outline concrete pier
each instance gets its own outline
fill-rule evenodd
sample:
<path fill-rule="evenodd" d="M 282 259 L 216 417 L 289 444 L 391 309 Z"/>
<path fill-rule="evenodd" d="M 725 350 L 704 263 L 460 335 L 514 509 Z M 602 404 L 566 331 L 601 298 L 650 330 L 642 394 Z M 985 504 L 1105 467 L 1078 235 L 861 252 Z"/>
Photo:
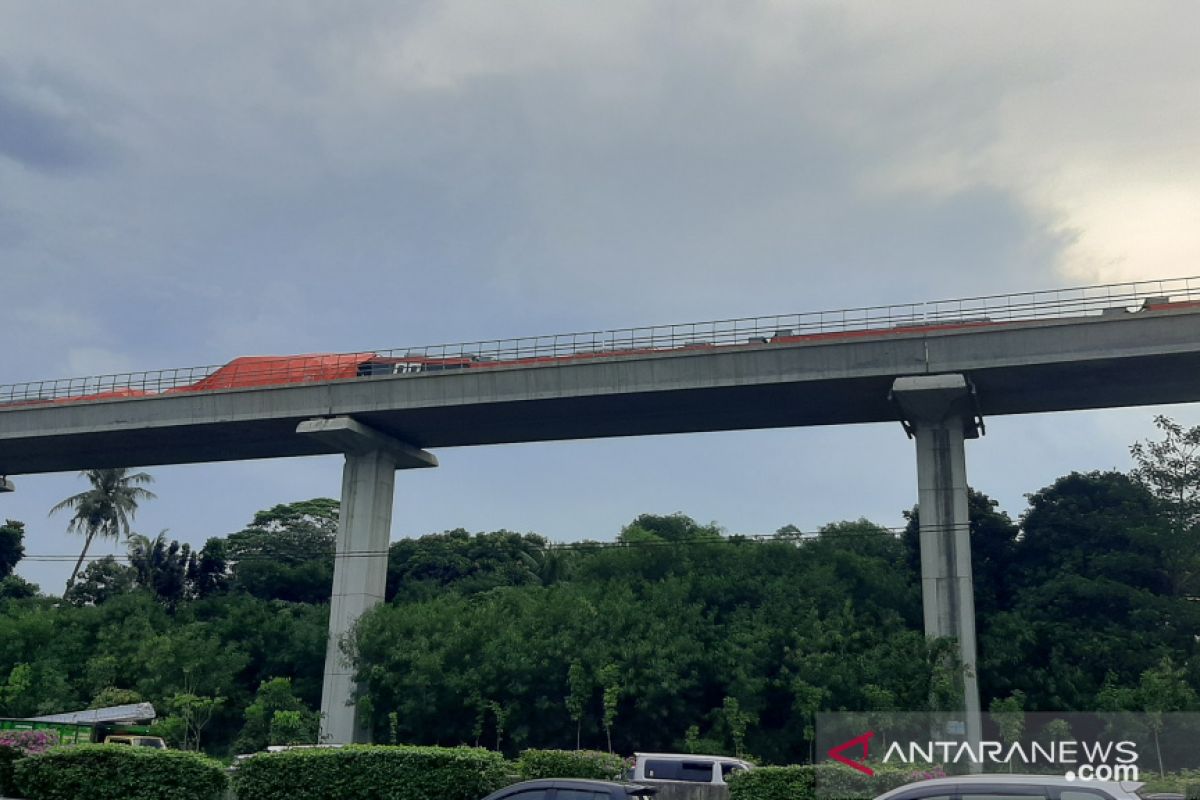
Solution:
<path fill-rule="evenodd" d="M 977 743 L 983 738 L 978 687 L 974 598 L 964 441 L 978 436 L 983 426 L 976 412 L 973 389 L 962 374 L 896 378 L 891 393 L 903 413 L 905 429 L 916 441 L 918 474 L 919 534 L 925 633 L 931 637 L 952 637 L 957 641 L 962 665 L 963 703 L 966 742 Z"/>
<path fill-rule="evenodd" d="M 320 742 L 337 744 L 368 743 L 371 736 L 354 703 L 357 688 L 353 668 L 342 651 L 342 643 L 364 613 L 384 600 L 395 475 L 396 469 L 437 466 L 437 460 L 433 455 L 386 436 L 348 417 L 307 420 L 299 425 L 296 432 L 317 438 L 345 453 L 339 523 L 336 546 L 328 639 L 322 691 Z"/>

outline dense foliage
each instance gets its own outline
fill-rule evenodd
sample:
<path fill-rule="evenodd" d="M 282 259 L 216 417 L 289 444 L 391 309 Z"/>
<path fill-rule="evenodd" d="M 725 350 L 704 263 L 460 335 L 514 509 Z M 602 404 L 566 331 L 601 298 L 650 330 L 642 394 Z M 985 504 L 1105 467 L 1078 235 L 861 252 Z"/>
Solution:
<path fill-rule="evenodd" d="M 330 798 L 382 798 L 386 800 L 476 800 L 509 783 L 506 761 L 497 753 L 479 748 L 407 747 L 361 747 L 297 750 L 258 755 L 241 762 L 234 774 L 233 784 L 236 795 L 243 800 L 326 800 Z"/>
<path fill-rule="evenodd" d="M 0 744 L 0 797 L 16 798 L 18 791 L 14 779 L 14 770 L 16 762 L 25 755 L 16 748 L 8 745 Z"/>
<path fill-rule="evenodd" d="M 377 742 L 485 746 L 513 755 L 530 747 L 737 753 L 772 764 L 812 759 L 814 714 L 828 710 L 920 710 L 946 703 L 946 643 L 928 643 L 922 632 L 916 508 L 901 535 L 863 520 L 834 523 L 810 535 L 789 526 L 764 539 L 734 536 L 681 515 L 641 515 L 622 530 L 616 543 L 581 542 L 555 546 L 533 533 L 452 531 L 391 544 L 387 602 L 365 618 L 350 646 L 363 682 L 361 702 Z M 166 715 L 158 729 L 170 742 L 222 754 L 314 739 L 323 664 L 337 502 L 321 499 L 270 507 L 239 532 L 211 539 L 195 553 L 163 538 L 131 537 L 129 565 L 110 558 L 93 560 L 61 603 L 5 572 L 20 560 L 24 530 L 11 520 L 0 534 L 0 716 L 20 717 L 118 702 L 151 701 Z M 970 498 L 983 705 L 1005 711 L 1200 709 L 1200 487 L 1195 487 L 1196 434 L 1162 419 L 1163 440 L 1134 448 L 1134 471 L 1071 474 L 1030 495 L 1028 508 L 1015 522 L 977 491 Z"/>
<path fill-rule="evenodd" d="M 522 780 L 558 778 L 580 778 L 602 780 L 621 780 L 629 768 L 627 762 L 621 757 L 607 752 L 583 750 L 527 750 L 522 752 L 517 760 L 517 771 Z"/>
<path fill-rule="evenodd" d="M 915 771 L 909 766 L 904 767 L 872 762 L 873 775 L 869 776 L 826 762 L 816 765 L 777 767 L 764 767 L 733 775 L 730 784 L 730 800 L 836 800 L 877 796 L 900 786 L 916 781 L 946 776 L 943 770 Z"/>
<path fill-rule="evenodd" d="M 58 731 L 34 730 L 21 730 L 9 731 L 0 731 L 0 797 L 16 797 L 19 791 L 14 780 L 16 762 L 24 756 L 41 754 L 58 743 Z"/>
<path fill-rule="evenodd" d="M 789 766 L 787 767 L 766 767 L 734 775 L 730 783 L 730 800 L 811 800 L 814 796 L 814 769 L 810 766 Z"/>
<path fill-rule="evenodd" d="M 226 790 L 227 780 L 223 766 L 198 754 L 145 748 L 93 745 L 80 745 L 54 749 L 44 754 L 24 758 L 16 763 L 15 780 L 21 796 L 35 800 L 161 800 L 168 797 L 174 800 L 218 800 Z"/>

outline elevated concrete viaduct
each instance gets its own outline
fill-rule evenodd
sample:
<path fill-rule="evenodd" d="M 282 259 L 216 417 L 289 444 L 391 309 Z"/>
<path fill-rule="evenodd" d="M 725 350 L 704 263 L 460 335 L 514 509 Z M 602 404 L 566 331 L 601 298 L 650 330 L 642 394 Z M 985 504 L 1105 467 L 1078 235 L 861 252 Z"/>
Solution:
<path fill-rule="evenodd" d="M 395 469 L 437 465 L 427 448 L 655 434 L 904 420 L 917 445 L 926 632 L 958 638 L 964 664 L 973 667 L 975 647 L 963 443 L 980 416 L 1200 401 L 1200 309 L 1186 305 L 1153 313 L 1085 316 L 919 332 L 881 330 L 853 338 L 769 343 L 600 357 L 538 365 L 505 366 L 294 385 L 163 395 L 134 399 L 0 406 L 0 476 L 76 470 L 342 453 L 346 459 L 323 705 L 322 737 L 337 743 L 366 737 L 351 705 L 352 679 L 337 644 L 361 613 L 382 598 Z M 969 673 L 964 698 L 969 735 L 978 736 L 978 696 Z"/>

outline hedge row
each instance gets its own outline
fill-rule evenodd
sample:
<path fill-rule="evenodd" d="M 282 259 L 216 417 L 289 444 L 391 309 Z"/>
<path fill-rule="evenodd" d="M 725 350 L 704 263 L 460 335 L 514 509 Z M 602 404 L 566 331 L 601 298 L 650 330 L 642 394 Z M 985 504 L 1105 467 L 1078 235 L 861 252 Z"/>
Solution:
<path fill-rule="evenodd" d="M 224 768 L 217 762 L 194 753 L 108 745 L 79 745 L 52 749 L 44 754 L 24 757 L 15 764 L 14 776 L 18 796 L 38 800 L 212 800 L 218 800 L 228 787 Z"/>
<path fill-rule="evenodd" d="M 454 748 L 405 746 L 349 746 L 342 748 L 293 750 L 276 753 L 258 754 L 240 763 L 234 773 L 233 786 L 239 800 L 327 800 L 331 798 L 371 798 L 375 800 L 476 800 L 509 783 L 507 762 L 499 753 L 478 748 Z"/>
<path fill-rule="evenodd" d="M 760 767 L 754 770 L 735 774 L 730 783 L 730 800 L 838 800 L 842 798 L 866 798 L 875 797 L 901 785 L 921 780 L 944 777 L 945 773 L 938 767 L 925 770 L 914 770 L 911 765 L 902 766 L 873 764 L 874 776 L 868 776 L 833 763 L 823 763 L 815 766 Z"/>
<path fill-rule="evenodd" d="M 579 778 L 605 780 L 623 780 L 629 766 L 622 757 L 607 752 L 583 750 L 578 751 L 560 750 L 526 750 L 521 753 L 516 763 L 519 776 L 523 780 L 558 778 Z"/>
<path fill-rule="evenodd" d="M 814 795 L 814 769 L 810 766 L 787 766 L 785 767 L 764 767 L 734 774 L 730 781 L 730 800 L 809 800 Z"/>

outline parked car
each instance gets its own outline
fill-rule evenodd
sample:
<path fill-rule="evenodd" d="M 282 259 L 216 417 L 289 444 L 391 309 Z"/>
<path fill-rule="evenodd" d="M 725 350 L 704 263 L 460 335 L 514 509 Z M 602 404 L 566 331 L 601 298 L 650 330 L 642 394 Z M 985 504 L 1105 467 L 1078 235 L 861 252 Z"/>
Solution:
<path fill-rule="evenodd" d="M 749 762 L 731 757 L 688 754 L 653 753 L 635 753 L 635 762 L 631 777 L 634 782 L 680 782 L 724 785 L 734 773 L 751 769 L 755 766 Z"/>
<path fill-rule="evenodd" d="M 876 800 L 1143 800 L 1135 791 L 1144 784 L 1138 782 L 1113 782 L 1069 780 L 1065 777 L 1049 775 L 984 774 L 955 776 L 928 780 L 904 785 L 879 796 Z"/>
<path fill-rule="evenodd" d="M 583 779 L 541 779 L 522 782 L 508 786 L 493 793 L 483 800 L 649 800 L 657 792 L 655 788 L 642 785 Z"/>

